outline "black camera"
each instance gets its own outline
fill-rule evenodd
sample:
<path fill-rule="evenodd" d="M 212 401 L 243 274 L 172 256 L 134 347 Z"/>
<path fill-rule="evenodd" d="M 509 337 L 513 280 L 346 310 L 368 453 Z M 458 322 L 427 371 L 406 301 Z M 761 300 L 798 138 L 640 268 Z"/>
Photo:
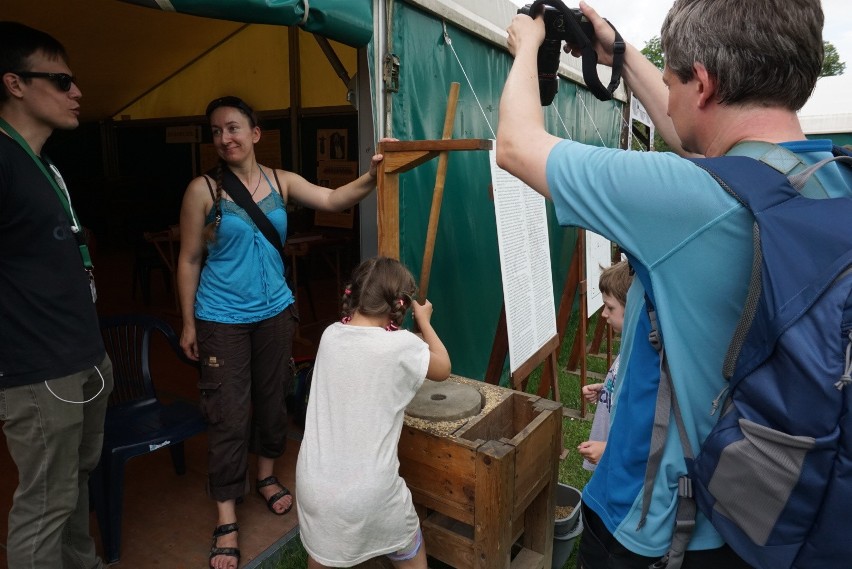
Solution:
<path fill-rule="evenodd" d="M 563 40 L 573 47 L 582 47 L 594 41 L 594 27 L 578 8 L 569 8 L 566 15 L 561 10 L 542 4 L 545 29 L 545 38 L 538 52 L 538 69 L 540 96 L 542 106 L 547 106 L 551 104 L 558 90 L 557 72 L 559 65 Z M 531 14 L 530 9 L 534 4 L 527 4 L 519 9 L 518 13 L 536 18 L 537 14 Z M 570 17 L 574 22 L 566 21 Z"/>
<path fill-rule="evenodd" d="M 562 42 L 566 42 L 573 48 L 581 50 L 583 59 L 583 76 L 588 88 L 599 100 L 609 100 L 619 82 L 625 47 L 622 38 L 614 28 L 616 37 L 613 47 L 614 58 L 612 80 L 607 88 L 602 85 L 596 73 L 597 55 L 594 50 L 595 36 L 594 27 L 578 8 L 568 8 L 559 0 L 537 0 L 518 9 L 518 13 L 527 15 L 534 18 L 540 15 L 544 18 L 545 38 L 538 52 L 537 61 L 541 106 L 547 106 L 551 104 L 558 90 L 557 73 L 560 61 Z"/>

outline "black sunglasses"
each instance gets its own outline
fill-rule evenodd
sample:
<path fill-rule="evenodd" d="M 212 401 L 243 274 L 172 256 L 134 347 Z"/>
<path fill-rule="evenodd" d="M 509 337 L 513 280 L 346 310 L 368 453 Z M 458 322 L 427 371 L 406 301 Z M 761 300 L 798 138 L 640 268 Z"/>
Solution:
<path fill-rule="evenodd" d="M 63 92 L 68 92 L 75 81 L 75 78 L 71 75 L 63 73 L 35 72 L 27 71 L 21 71 L 17 72 L 12 72 L 22 78 L 44 78 L 52 81 L 59 90 Z"/>

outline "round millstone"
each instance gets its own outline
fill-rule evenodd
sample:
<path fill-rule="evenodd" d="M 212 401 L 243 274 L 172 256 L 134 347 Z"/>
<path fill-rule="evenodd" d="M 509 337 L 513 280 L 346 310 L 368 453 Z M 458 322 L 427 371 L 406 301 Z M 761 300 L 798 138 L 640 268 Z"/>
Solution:
<path fill-rule="evenodd" d="M 483 404 L 483 397 L 479 390 L 474 387 L 450 381 L 436 382 L 427 379 L 407 407 L 405 412 L 409 416 L 431 421 L 448 421 L 462 419 L 476 415 L 481 411 Z"/>

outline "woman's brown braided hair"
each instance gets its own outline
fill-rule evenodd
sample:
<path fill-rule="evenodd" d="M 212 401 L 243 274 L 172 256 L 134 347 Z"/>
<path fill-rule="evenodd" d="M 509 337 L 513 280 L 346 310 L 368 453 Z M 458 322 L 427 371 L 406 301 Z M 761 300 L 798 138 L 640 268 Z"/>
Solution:
<path fill-rule="evenodd" d="M 344 319 L 350 318 L 357 311 L 367 316 L 388 316 L 391 325 L 397 328 L 401 326 L 406 313 L 411 305 L 412 299 L 416 291 L 414 278 L 408 270 L 397 260 L 385 257 L 374 257 L 361 262 L 353 271 L 350 283 L 346 285 L 342 299 L 342 315 Z"/>
<path fill-rule="evenodd" d="M 227 166 L 224 161 L 220 159 L 217 165 L 216 172 L 216 188 L 213 207 L 215 211 L 214 221 L 206 225 L 203 231 L 203 236 L 206 242 L 211 243 L 215 242 L 216 232 L 221 223 L 222 217 L 221 201 L 223 192 L 223 182 L 224 170 Z M 221 107 L 231 107 L 236 109 L 242 113 L 248 120 L 251 128 L 257 127 L 258 121 L 254 110 L 240 98 L 233 96 L 226 96 L 215 99 L 209 103 L 206 109 L 205 114 L 209 123 L 212 113 L 217 109 Z"/>

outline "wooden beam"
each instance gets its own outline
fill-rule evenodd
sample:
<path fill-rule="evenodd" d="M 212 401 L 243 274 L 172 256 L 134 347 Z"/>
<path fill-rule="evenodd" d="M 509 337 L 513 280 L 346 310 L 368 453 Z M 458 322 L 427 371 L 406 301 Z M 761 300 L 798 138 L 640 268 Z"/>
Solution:
<path fill-rule="evenodd" d="M 378 152 L 384 155 L 385 173 L 404 173 L 438 156 L 441 152 L 454 151 L 491 150 L 492 141 L 488 139 L 451 139 L 449 140 L 428 140 L 384 142 L 380 143 Z"/>
<path fill-rule="evenodd" d="M 449 153 L 443 150 L 438 157 L 438 165 L 429 219 L 422 263 L 419 290 L 419 301 L 424 303 L 427 298 L 432 263 L 444 188 Z M 450 89 L 442 136 L 443 141 L 451 139 L 459 91 L 459 83 L 452 82 Z"/>

